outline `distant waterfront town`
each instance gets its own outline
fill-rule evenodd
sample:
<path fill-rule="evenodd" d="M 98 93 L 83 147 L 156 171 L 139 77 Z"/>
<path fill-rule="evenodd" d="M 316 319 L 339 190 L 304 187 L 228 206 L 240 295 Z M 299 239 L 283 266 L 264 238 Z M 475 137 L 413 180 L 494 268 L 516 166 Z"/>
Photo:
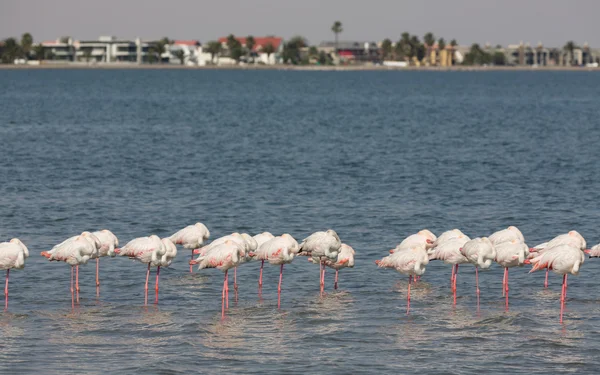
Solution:
<path fill-rule="evenodd" d="M 96 40 L 81 40 L 66 36 L 49 41 L 35 42 L 32 35 L 28 33 L 23 34 L 20 39 L 11 37 L 0 41 L 0 61 L 4 64 L 33 65 L 114 66 L 133 66 L 145 64 L 165 64 L 202 67 L 209 66 L 306 65 L 414 67 L 450 67 L 460 65 L 477 66 L 581 67 L 596 68 L 600 62 L 600 48 L 592 48 L 586 43 L 579 45 L 571 40 L 561 47 L 550 47 L 540 43 L 534 44 L 521 42 L 505 46 L 485 44 L 459 45 L 455 39 L 448 42 L 443 38 L 437 38 L 431 33 L 425 34 L 422 39 L 405 31 L 397 42 L 390 39 L 379 41 L 354 41 L 338 40 L 343 31 L 341 22 L 336 21 L 331 28 L 335 40 L 322 42 L 311 46 L 305 38 L 298 36 L 286 40 L 277 36 L 223 36 L 217 40 L 204 43 L 199 40 L 173 40 L 166 37 L 159 40 L 127 40 L 112 36 L 101 36 Z"/>

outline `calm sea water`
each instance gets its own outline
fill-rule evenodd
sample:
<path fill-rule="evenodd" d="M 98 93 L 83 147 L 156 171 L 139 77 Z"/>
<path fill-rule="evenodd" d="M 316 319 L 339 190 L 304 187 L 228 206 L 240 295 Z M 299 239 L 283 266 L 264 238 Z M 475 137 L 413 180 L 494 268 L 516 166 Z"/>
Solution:
<path fill-rule="evenodd" d="M 552 274 L 548 291 L 543 289 L 543 273 L 529 275 L 526 268 L 511 270 L 511 310 L 505 313 L 501 293 L 502 269 L 496 266 L 480 275 L 482 307 L 477 313 L 473 267 L 461 267 L 458 280 L 459 303 L 453 308 L 449 286 L 450 266 L 431 262 L 422 281 L 414 287 L 410 315 L 406 316 L 406 278 L 393 271 L 377 269 L 374 263 L 404 237 L 426 227 L 437 233 L 457 227 L 472 237 L 490 234 L 511 224 L 520 227 L 531 246 L 574 228 L 582 233 L 590 246 L 600 241 L 600 177 L 599 74 L 583 72 L 357 72 L 60 70 L 0 71 L 0 239 L 21 238 L 32 252 L 24 270 L 11 273 L 9 312 L 0 314 L 0 372 L 5 373 L 207 373 L 410 373 L 596 373 L 600 362 L 600 294 L 596 284 L 600 261 L 586 261 L 579 277 L 571 277 L 564 325 L 558 323 L 560 278 Z M 188 273 L 189 251 L 180 251 L 174 265 L 162 271 L 159 306 L 143 307 L 144 265 L 120 258 L 101 260 L 101 295 L 96 299 L 93 263 L 81 269 L 81 305 L 71 311 L 68 266 L 40 258 L 38 253 L 83 230 L 111 229 L 123 244 L 135 237 L 153 234 L 165 236 L 197 220 L 207 224 L 214 239 L 233 231 L 289 233 L 300 240 L 314 231 L 333 228 L 356 249 L 356 267 L 340 272 L 340 291 L 332 291 L 332 271 L 327 272 L 327 296 L 319 298 L 318 268 L 301 257 L 285 268 L 281 310 L 276 305 L 278 267 L 266 267 L 262 300 L 257 295 L 258 264 L 244 264 L 237 273 L 240 284 L 237 304 L 233 297 L 225 322 L 220 320 L 222 273 L 216 270 Z"/>

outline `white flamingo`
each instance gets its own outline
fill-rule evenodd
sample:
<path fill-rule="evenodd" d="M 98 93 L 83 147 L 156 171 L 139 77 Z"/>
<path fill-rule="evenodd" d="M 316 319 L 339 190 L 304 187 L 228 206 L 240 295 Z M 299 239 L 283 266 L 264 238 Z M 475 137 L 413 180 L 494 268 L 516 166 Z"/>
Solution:
<path fill-rule="evenodd" d="M 105 256 L 115 257 L 116 254 L 114 250 L 119 246 L 118 238 L 109 230 L 105 229 L 91 233 L 100 241 L 100 246 L 97 253 L 96 260 L 96 283 L 97 289 L 100 285 L 99 276 L 99 263 L 100 257 L 107 257 Z"/>
<path fill-rule="evenodd" d="M 316 232 L 305 238 L 299 246 L 300 252 L 303 255 L 309 255 L 312 259 L 313 263 L 320 263 L 320 291 L 322 296 L 324 290 L 325 267 L 323 263 L 327 260 L 336 260 L 341 246 L 341 241 L 337 233 L 334 230 L 330 229 L 324 232 Z"/>
<path fill-rule="evenodd" d="M 479 306 L 480 292 L 478 284 L 478 269 L 488 269 L 496 257 L 496 253 L 493 243 L 486 237 L 482 237 L 473 239 L 464 244 L 460 251 L 466 257 L 469 262 L 475 266 L 476 276 L 476 284 L 477 306 L 479 310 Z"/>
<path fill-rule="evenodd" d="M 427 229 L 424 229 L 420 231 L 407 237 L 398 245 L 394 249 L 390 250 L 391 255 L 392 254 L 397 251 L 408 250 L 412 249 L 414 246 L 418 246 L 424 244 L 427 249 L 432 248 L 437 240 L 437 236 Z"/>
<path fill-rule="evenodd" d="M 355 250 L 350 246 L 344 243 L 342 243 L 340 251 L 335 261 L 329 260 L 324 261 L 324 265 L 336 270 L 334 285 L 334 289 L 337 290 L 338 288 L 338 273 L 340 269 L 345 268 L 354 268 L 354 260 Z"/>
<path fill-rule="evenodd" d="M 63 261 L 71 266 L 71 285 L 72 307 L 74 307 L 73 271 L 74 267 L 76 272 L 75 281 L 76 299 L 79 304 L 79 280 L 78 276 L 79 272 L 79 265 L 87 264 L 89 259 L 97 256 L 97 252 L 101 245 L 99 240 L 96 236 L 86 231 L 77 236 L 74 236 L 53 247 L 50 251 L 41 252 L 41 255 L 52 261 Z"/>
<path fill-rule="evenodd" d="M 151 267 L 160 267 L 163 263 L 163 258 L 167 252 L 164 242 L 157 235 L 152 235 L 148 237 L 142 237 L 134 239 L 129 242 L 124 246 L 114 251 L 121 256 L 126 256 L 132 259 L 148 265 L 147 269 L 145 287 L 145 305 L 147 305 L 149 276 Z M 155 303 L 158 303 L 158 269 L 157 271 L 157 283 L 155 287 L 156 293 L 156 298 Z"/>
<path fill-rule="evenodd" d="M 401 273 L 409 276 L 407 299 L 407 314 L 410 312 L 410 297 L 411 285 L 413 278 L 423 275 L 429 262 L 427 251 L 424 245 L 416 245 L 410 249 L 396 252 L 375 262 L 380 268 L 392 268 Z"/>
<path fill-rule="evenodd" d="M 510 226 L 503 230 L 498 231 L 494 233 L 488 237 L 492 244 L 496 246 L 501 243 L 508 242 L 515 240 L 524 243 L 524 236 L 518 228 L 514 226 Z"/>
<path fill-rule="evenodd" d="M 211 268 L 215 268 L 224 271 L 224 280 L 222 296 L 222 320 L 225 316 L 225 309 L 228 308 L 228 270 L 235 267 L 240 264 L 242 258 L 244 258 L 246 254 L 246 250 L 244 245 L 238 242 L 231 240 L 226 240 L 225 242 L 213 247 L 203 255 L 194 260 L 189 261 L 192 265 L 197 264 L 199 265 L 198 269 Z"/>
<path fill-rule="evenodd" d="M 509 296 L 508 298 L 509 288 L 509 283 L 508 268 L 515 267 L 519 267 L 523 266 L 525 261 L 529 255 L 529 247 L 523 242 L 522 242 L 516 238 L 510 241 L 500 243 L 494 246 L 496 252 L 496 256 L 495 260 L 500 266 L 504 267 L 504 274 L 502 290 L 503 294 L 505 297 L 505 307 L 508 311 Z"/>
<path fill-rule="evenodd" d="M 594 257 L 600 257 L 600 244 L 596 244 L 598 245 L 594 245 L 591 249 L 587 249 L 586 248 L 585 253 L 589 255 L 590 258 Z"/>
<path fill-rule="evenodd" d="M 178 231 L 169 237 L 172 242 L 177 245 L 178 244 L 183 246 L 183 247 L 192 251 L 191 259 L 195 258 L 194 257 L 194 249 L 201 247 L 206 240 L 210 237 L 210 233 L 207 227 L 199 222 L 193 225 L 190 225 Z M 190 264 L 190 273 L 192 273 L 194 268 Z"/>
<path fill-rule="evenodd" d="M 532 259 L 540 255 L 547 250 L 561 245 L 567 245 L 575 247 L 581 249 L 582 251 L 586 251 L 586 242 L 582 235 L 576 231 L 572 230 L 567 233 L 559 235 L 549 241 L 535 246 L 529 249 L 530 254 L 527 258 Z M 544 286 L 546 289 L 548 286 L 548 279 L 549 269 L 546 269 L 546 272 Z"/>
<path fill-rule="evenodd" d="M 260 277 L 262 285 L 262 274 L 264 262 L 267 261 L 273 265 L 280 265 L 280 274 L 278 288 L 278 307 L 280 307 L 280 300 L 282 279 L 284 264 L 288 264 L 292 262 L 295 255 L 297 255 L 299 251 L 299 246 L 296 240 L 290 234 L 285 234 L 271 239 L 263 243 L 256 252 L 256 258 L 261 261 Z"/>
<path fill-rule="evenodd" d="M 8 298 L 9 294 L 8 290 L 9 280 L 9 273 L 10 269 L 23 269 L 25 265 L 25 260 L 30 256 L 27 248 L 18 238 L 14 238 L 7 242 L 0 243 L 0 270 L 6 270 L 6 276 L 4 293 L 5 295 L 5 312 L 8 308 Z"/>
<path fill-rule="evenodd" d="M 469 263 L 468 259 L 461 253 L 461 248 L 471 239 L 455 228 L 454 230 L 443 233 L 435 243 L 435 247 L 428 251 L 429 255 L 429 260 L 440 260 L 447 264 L 452 265 L 451 280 L 451 290 L 453 294 L 453 304 L 456 304 L 457 292 L 457 279 L 459 264 Z M 456 234 L 457 230 L 461 234 Z"/>
<path fill-rule="evenodd" d="M 567 283 L 567 276 L 569 273 L 573 275 L 579 275 L 580 267 L 584 262 L 585 258 L 584 253 L 580 248 L 568 245 L 560 245 L 549 249 L 529 261 L 534 265 L 530 272 L 534 272 L 545 268 L 550 269 L 555 273 L 563 275 L 563 281 L 561 297 L 560 323 L 562 323 L 563 319 L 564 306 L 566 301 Z"/>

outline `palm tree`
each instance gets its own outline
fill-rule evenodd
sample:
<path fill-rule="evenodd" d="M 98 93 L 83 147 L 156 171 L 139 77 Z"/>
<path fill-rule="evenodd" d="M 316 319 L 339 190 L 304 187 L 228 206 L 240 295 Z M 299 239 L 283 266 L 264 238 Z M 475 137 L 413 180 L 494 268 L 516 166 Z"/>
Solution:
<path fill-rule="evenodd" d="M 227 38 L 227 44 L 229 52 L 229 57 L 236 61 L 236 65 L 240 60 L 243 54 L 243 49 L 242 51 L 241 43 L 237 40 L 233 34 L 230 34 Z"/>
<path fill-rule="evenodd" d="M 4 40 L 3 52 L 1 57 L 2 59 L 2 63 L 13 63 L 16 58 L 20 57 L 21 53 L 21 49 L 20 46 L 15 38 L 9 38 Z"/>
<path fill-rule="evenodd" d="M 27 58 L 29 57 L 33 43 L 33 38 L 31 34 L 29 33 L 25 33 L 22 35 L 21 42 L 21 47 L 22 51 Z"/>
<path fill-rule="evenodd" d="M 385 60 L 391 55 L 392 51 L 392 44 L 391 40 L 386 38 L 382 43 L 381 45 L 382 59 Z"/>
<path fill-rule="evenodd" d="M 331 30 L 335 35 L 335 49 L 337 55 L 338 47 L 338 35 L 343 32 L 342 23 L 339 21 L 335 21 L 331 29 Z"/>
<path fill-rule="evenodd" d="M 455 62 L 454 58 L 455 56 L 455 50 L 458 44 L 456 40 L 457 39 L 452 39 L 450 43 L 450 46 L 451 48 L 449 53 L 451 53 L 451 62 L 453 66 Z"/>
<path fill-rule="evenodd" d="M 426 59 L 427 63 L 430 63 L 430 60 L 432 48 L 435 43 L 435 38 L 433 34 L 434 33 L 429 32 L 424 35 L 424 42 L 426 49 L 426 55 L 427 55 Z"/>
<path fill-rule="evenodd" d="M 185 54 L 183 50 L 184 49 L 179 49 L 175 51 L 174 56 L 180 60 L 180 64 L 183 65 L 184 65 L 185 59 Z"/>
<path fill-rule="evenodd" d="M 207 52 L 211 54 L 211 64 L 214 63 L 214 57 L 219 55 L 222 49 L 222 46 L 220 42 L 216 41 L 210 41 L 207 48 Z"/>
<path fill-rule="evenodd" d="M 446 44 L 444 38 L 440 38 L 438 41 L 438 49 L 440 50 L 444 50 L 446 46 Z"/>
<path fill-rule="evenodd" d="M 270 55 L 274 53 L 275 52 L 275 48 L 273 44 L 269 42 L 269 43 L 262 47 L 262 52 L 267 54 L 267 63 L 271 62 L 270 61 Z"/>
<path fill-rule="evenodd" d="M 254 47 L 256 44 L 256 42 L 253 36 L 252 37 L 251 35 L 246 38 L 246 47 L 248 55 L 248 57 L 251 57 L 252 55 L 252 60 L 254 63 L 253 52 Z"/>
<path fill-rule="evenodd" d="M 563 48 L 565 51 L 569 53 L 569 64 L 572 65 L 573 65 L 574 61 L 574 50 L 578 48 L 575 42 L 573 41 L 568 41 Z"/>

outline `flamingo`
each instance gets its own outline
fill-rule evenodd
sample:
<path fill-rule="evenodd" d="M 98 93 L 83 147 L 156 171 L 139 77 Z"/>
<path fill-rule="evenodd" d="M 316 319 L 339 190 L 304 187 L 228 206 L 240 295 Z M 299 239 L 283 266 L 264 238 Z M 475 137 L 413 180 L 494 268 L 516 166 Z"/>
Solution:
<path fill-rule="evenodd" d="M 156 280 L 155 285 L 155 304 L 159 303 L 158 302 L 159 286 L 159 276 L 161 267 L 169 267 L 175 258 L 177 254 L 177 248 L 170 238 L 162 238 L 161 241 L 165 249 L 165 253 L 160 260 L 160 265 L 157 266 Z"/>
<path fill-rule="evenodd" d="M 280 273 L 278 289 L 278 309 L 280 306 L 280 301 L 282 278 L 284 264 L 288 264 L 292 262 L 295 255 L 297 255 L 299 251 L 299 246 L 296 240 L 290 234 L 285 234 L 273 238 L 263 243 L 256 252 L 256 258 L 262 261 L 262 264 L 266 261 L 273 265 L 280 265 Z M 262 277 L 262 265 L 261 266 L 261 279 Z"/>
<path fill-rule="evenodd" d="M 453 294 L 453 304 L 456 305 L 457 291 L 457 282 L 458 268 L 459 264 L 469 263 L 468 259 L 459 250 L 471 239 L 462 233 L 455 236 L 449 235 L 443 236 L 447 233 L 456 234 L 457 229 L 451 231 L 445 232 L 439 237 L 435 244 L 435 247 L 428 251 L 429 255 L 429 260 L 442 260 L 444 263 L 452 265 L 451 282 L 451 290 Z"/>
<path fill-rule="evenodd" d="M 436 240 L 434 240 L 431 247 L 434 248 L 439 245 L 453 239 L 460 238 L 469 238 L 460 230 L 455 228 L 455 229 L 450 230 L 442 233 Z M 428 252 L 431 254 L 431 251 Z"/>
<path fill-rule="evenodd" d="M 9 273 L 10 269 L 23 269 L 25 265 L 25 259 L 29 257 L 29 253 L 27 248 L 18 238 L 14 238 L 7 242 L 0 243 L 0 270 L 6 270 L 6 276 L 4 293 L 5 295 L 5 306 L 4 311 L 8 310 L 8 298 L 9 294 L 8 290 L 9 278 Z"/>
<path fill-rule="evenodd" d="M 336 270 L 334 285 L 334 289 L 337 290 L 338 288 L 338 273 L 340 269 L 345 268 L 354 268 L 354 260 L 355 250 L 350 246 L 344 243 L 342 243 L 341 247 L 336 260 L 334 261 L 328 259 L 323 263 L 327 266 L 331 268 Z M 310 260 L 312 261 L 312 257 Z"/>
<path fill-rule="evenodd" d="M 523 242 L 517 239 L 512 240 L 507 242 L 503 242 L 494 246 L 496 251 L 496 256 L 495 260 L 500 266 L 504 267 L 504 274 L 502 290 L 503 294 L 505 297 L 505 307 L 508 312 L 508 301 L 509 299 L 508 294 L 509 290 L 508 281 L 508 268 L 512 267 L 523 266 L 525 261 L 529 255 L 529 247 Z"/>
<path fill-rule="evenodd" d="M 508 242 L 516 240 L 522 243 L 524 242 L 524 237 L 521 232 L 517 227 L 513 226 L 509 226 L 509 227 L 503 230 L 498 231 L 494 233 L 488 237 L 491 242 L 495 246 L 501 243 Z"/>
<path fill-rule="evenodd" d="M 334 230 L 330 229 L 325 232 L 316 232 L 305 238 L 299 246 L 300 253 L 303 255 L 309 255 L 314 263 L 320 263 L 320 293 L 323 294 L 324 290 L 324 284 L 325 272 L 324 261 L 329 260 L 336 261 L 341 245 L 340 239 L 337 233 Z"/>
<path fill-rule="evenodd" d="M 539 270 L 545 268 L 553 270 L 555 273 L 563 275 L 563 282 L 561 296 L 560 323 L 563 323 L 563 313 L 566 300 L 567 284 L 567 276 L 569 273 L 573 275 L 579 275 L 580 267 L 584 262 L 585 258 L 584 253 L 580 248 L 568 245 L 559 245 L 545 251 L 529 261 L 534 265 L 530 272 L 531 273 Z"/>
<path fill-rule="evenodd" d="M 594 245 L 591 249 L 587 249 L 586 248 L 585 253 L 589 255 L 590 258 L 600 257 L 600 244 L 596 244 L 598 245 Z"/>
<path fill-rule="evenodd" d="M 194 260 L 189 261 L 192 265 L 197 264 L 199 265 L 198 269 L 211 268 L 215 268 L 224 271 L 224 281 L 222 295 L 222 319 L 225 319 L 225 308 L 228 307 L 228 270 L 235 267 L 240 264 L 241 260 L 246 254 L 245 245 L 230 239 L 225 241 L 225 242 L 213 247 L 203 255 Z"/>
<path fill-rule="evenodd" d="M 429 263 L 429 259 L 425 245 L 415 245 L 410 249 L 396 252 L 380 260 L 376 260 L 375 263 L 381 268 L 393 268 L 405 275 L 409 275 L 407 299 L 407 315 L 410 310 L 410 294 L 411 284 L 414 277 L 423 275 L 426 269 L 426 265 Z"/>
<path fill-rule="evenodd" d="M 479 307 L 480 292 L 478 284 L 478 268 L 487 269 L 491 266 L 492 262 L 496 257 L 496 253 L 493 243 L 486 237 L 479 237 L 466 242 L 463 246 L 460 251 L 466 257 L 469 262 L 475 266 L 476 276 L 476 284 L 477 306 L 479 310 Z"/>
<path fill-rule="evenodd" d="M 195 249 L 203 245 L 204 241 L 208 240 L 210 233 L 207 227 L 199 222 L 193 225 L 190 225 L 178 231 L 168 238 L 175 244 L 179 244 L 184 246 L 183 247 L 192 251 L 191 259 L 195 258 L 194 257 L 194 249 Z M 194 266 L 190 265 L 190 273 L 193 273 L 193 267 Z"/>
<path fill-rule="evenodd" d="M 100 243 L 96 258 L 96 281 L 97 293 L 99 293 L 99 289 L 100 284 L 99 277 L 99 263 L 100 257 L 110 256 L 111 257 L 115 257 L 116 254 L 114 250 L 118 247 L 119 243 L 117 237 L 110 231 L 106 229 L 98 231 L 91 233 L 97 237 Z"/>
<path fill-rule="evenodd" d="M 548 242 L 543 243 L 535 246 L 529 249 L 530 253 L 528 258 L 531 259 L 540 255 L 547 250 L 561 245 L 568 245 L 579 248 L 583 251 L 586 251 L 586 242 L 582 235 L 576 231 L 572 230 L 567 233 L 559 235 L 554 238 Z M 548 286 L 548 279 L 549 269 L 546 269 L 546 274 L 545 278 L 544 287 L 547 288 Z"/>
<path fill-rule="evenodd" d="M 77 298 L 77 303 L 79 303 L 79 284 L 78 279 L 79 269 L 79 265 L 87 264 L 88 260 L 96 255 L 100 246 L 100 241 L 96 236 L 89 232 L 85 231 L 80 235 L 72 237 L 55 246 L 49 251 L 44 251 L 40 254 L 51 261 L 63 261 L 71 266 L 71 286 L 72 308 L 74 308 L 73 270 L 76 269 L 76 277 L 75 286 Z"/>
<path fill-rule="evenodd" d="M 147 305 L 148 295 L 148 286 L 150 270 L 151 267 L 157 267 L 156 300 L 158 300 L 158 267 L 163 264 L 163 258 L 167 252 L 167 248 L 165 248 L 165 244 L 157 235 L 152 235 L 148 237 L 140 237 L 129 241 L 126 245 L 114 251 L 121 256 L 126 256 L 132 259 L 148 265 L 147 269 L 145 287 L 145 305 Z"/>
<path fill-rule="evenodd" d="M 394 249 L 390 250 L 391 255 L 392 253 L 399 251 L 412 249 L 415 246 L 425 244 L 427 249 L 431 248 L 437 239 L 437 238 L 432 232 L 427 229 L 424 229 L 420 231 L 407 237 L 398 245 Z"/>

